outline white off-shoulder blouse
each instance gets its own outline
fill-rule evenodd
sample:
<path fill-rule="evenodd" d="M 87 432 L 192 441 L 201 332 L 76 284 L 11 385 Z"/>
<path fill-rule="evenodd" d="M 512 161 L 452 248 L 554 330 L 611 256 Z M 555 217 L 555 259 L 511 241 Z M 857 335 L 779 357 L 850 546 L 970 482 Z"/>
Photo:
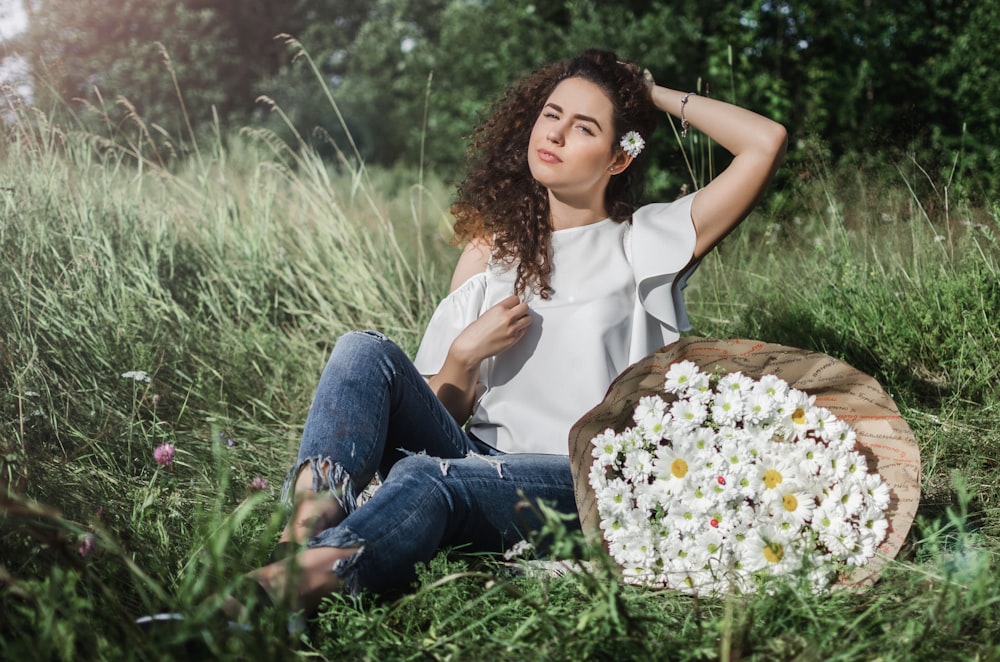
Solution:
<path fill-rule="evenodd" d="M 692 269 L 685 269 L 692 261 L 696 238 L 690 211 L 694 194 L 675 201 L 644 206 L 636 211 L 631 222 L 617 223 L 609 219 L 585 226 L 553 231 L 551 286 L 555 289 L 550 299 L 527 295 L 532 322 L 526 334 L 513 346 L 482 363 L 478 396 L 468 428 L 473 435 L 504 452 L 567 454 L 568 431 L 578 418 L 600 402 L 613 379 L 632 363 L 679 338 L 680 332 L 690 329 L 681 292 Z M 419 371 L 426 376 L 438 373 L 453 341 L 481 313 L 513 293 L 516 268 L 490 260 L 485 271 L 472 277 L 438 304 L 414 360 Z"/>

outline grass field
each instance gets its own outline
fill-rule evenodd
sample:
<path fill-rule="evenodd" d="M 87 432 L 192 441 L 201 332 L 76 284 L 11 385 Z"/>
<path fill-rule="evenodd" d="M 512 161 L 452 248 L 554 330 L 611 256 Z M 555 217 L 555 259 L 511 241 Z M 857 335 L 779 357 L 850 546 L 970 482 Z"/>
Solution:
<path fill-rule="evenodd" d="M 827 169 L 820 157 L 794 183 L 771 191 L 749 220 L 706 260 L 686 293 L 696 336 L 753 338 L 824 351 L 877 377 L 896 401 L 920 442 L 923 474 L 920 511 L 903 551 L 871 590 L 816 596 L 795 585 L 770 593 L 710 601 L 622 585 L 600 557 L 586 572 L 560 577 L 524 576 L 488 559 L 441 553 L 405 596 L 384 601 L 331 598 L 302 635 L 287 635 L 284 615 L 272 609 L 250 634 L 231 633 L 203 610 L 171 639 L 147 639 L 130 625 L 137 614 L 198 604 L 267 558 L 283 521 L 277 498 L 318 376 L 333 341 L 349 328 L 382 329 L 412 353 L 436 301 L 444 294 L 457 251 L 448 245 L 448 186 L 417 171 L 368 171 L 347 160 L 335 167 L 308 151 L 251 132 L 203 141 L 180 158 L 142 123 L 118 128 L 117 142 L 48 125 L 45 116 L 25 110 L 0 139 L 0 382 L 0 657 L 7 659 L 165 659 L 195 655 L 237 659 L 383 659 L 1000 660 L 1000 405 L 1000 344 L 993 319 L 1000 306 L 1000 208 L 969 208 L 913 165 Z M 172 467 L 157 465 L 152 451 L 165 442 L 177 449 Z M 552 520 L 552 533 L 569 548 L 575 541 Z"/>

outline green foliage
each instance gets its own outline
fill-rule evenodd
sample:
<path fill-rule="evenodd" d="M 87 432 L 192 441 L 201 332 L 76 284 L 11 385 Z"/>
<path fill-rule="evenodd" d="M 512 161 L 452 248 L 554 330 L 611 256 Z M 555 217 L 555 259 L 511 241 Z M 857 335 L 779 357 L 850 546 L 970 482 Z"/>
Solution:
<path fill-rule="evenodd" d="M 997 556 L 1000 551 L 998 344 L 991 322 L 999 303 L 1000 209 L 955 201 L 948 192 L 961 181 L 941 181 L 910 159 L 888 170 L 869 160 L 839 169 L 817 143 L 809 143 L 801 179 L 772 190 L 752 217 L 700 266 L 686 294 L 699 336 L 750 337 L 826 351 L 876 375 L 895 398 L 922 445 L 922 486 L 919 519 L 900 554 L 873 588 L 815 596 L 797 585 L 719 601 L 624 586 L 606 555 L 589 547 L 542 506 L 542 541 L 562 556 L 586 559 L 561 577 L 549 576 L 534 561 L 509 564 L 452 550 L 433 559 L 406 594 L 375 600 L 331 597 L 301 636 L 288 636 L 286 613 L 265 606 L 248 634 L 231 628 L 217 616 L 221 595 L 253 600 L 239 576 L 265 561 L 283 520 L 277 491 L 294 456 L 298 430 L 330 345 L 342 330 L 369 326 L 387 331 L 412 353 L 436 301 L 444 294 L 456 251 L 447 245 L 447 190 L 437 177 L 411 169 L 368 169 L 344 143 L 325 144 L 342 157 L 334 168 L 302 139 L 288 143 L 258 128 L 192 145 L 191 156 L 166 165 L 140 117 L 123 141 L 63 128 L 38 112 L 26 110 L 0 139 L 0 508 L 0 656 L 6 659 L 279 659 L 303 657 L 382 659 L 613 659 L 721 660 L 994 659 L 1000 656 Z M 140 614 L 179 608 L 190 614 L 184 623 L 144 636 L 130 624 Z M 157 466 L 151 450 L 168 441 L 178 450 L 172 467 Z M 122 377 L 132 369 L 148 372 L 149 382 Z M 254 476 L 269 481 L 264 492 L 250 488 Z"/>
<path fill-rule="evenodd" d="M 179 135 L 185 125 L 173 122 L 184 118 L 177 110 L 180 102 L 174 78 L 183 83 L 186 104 L 197 111 L 194 122 L 207 125 L 212 118 L 212 106 L 226 111 L 230 106 L 221 68 L 228 56 L 228 35 L 223 33 L 212 10 L 190 11 L 184 4 L 162 0 L 128 0 L 112 3 L 95 0 L 47 0 L 25 4 L 30 9 L 28 30 L 17 38 L 13 50 L 25 56 L 33 74 L 35 104 L 49 112 L 68 112 L 86 122 L 106 114 L 106 119 L 117 126 L 136 114 L 161 127 L 170 135 Z M 97 109 L 97 113 L 88 112 L 88 107 Z"/>
<path fill-rule="evenodd" d="M 888 384 L 894 392 L 907 393 L 920 400 L 936 402 L 956 397 L 987 403 L 999 397 L 997 368 L 980 360 L 998 343 L 991 312 L 1000 306 L 997 217 L 964 205 L 950 209 L 946 190 L 920 191 L 919 180 L 911 180 L 907 171 L 899 170 L 875 178 L 856 172 L 834 180 L 826 173 L 821 180 L 802 183 L 794 195 L 810 214 L 808 223 L 800 215 L 766 227 L 762 238 L 766 251 L 752 257 L 760 269 L 772 269 L 772 262 L 785 261 L 790 269 L 789 284 L 809 279 L 809 288 L 794 288 L 778 307 L 772 303 L 771 280 L 754 279 L 751 274 L 726 286 L 738 289 L 749 303 L 732 325 L 713 331 L 725 335 L 756 337 L 765 334 L 789 345 L 812 348 L 840 356 Z M 723 247 L 720 260 L 728 262 L 729 247 Z M 824 166 L 818 160 L 814 167 L 824 173 Z"/>
<path fill-rule="evenodd" d="M 36 102 L 47 111 L 70 112 L 92 130 L 100 119 L 130 132 L 135 116 L 145 118 L 149 138 L 168 152 L 193 148 L 194 137 L 217 132 L 216 123 L 253 121 L 292 142 L 300 137 L 257 96 L 270 98 L 310 144 L 329 161 L 338 159 L 334 145 L 353 137 L 366 164 L 426 168 L 453 182 L 464 162 L 465 140 L 498 93 L 516 77 L 542 64 L 592 47 L 609 48 L 648 67 L 663 84 L 731 100 L 775 118 L 789 129 L 791 174 L 809 157 L 808 140 L 820 136 L 837 160 L 881 154 L 884 168 L 910 155 L 956 194 L 981 202 L 997 197 L 1000 92 L 989 55 L 998 38 L 1000 4 L 937 0 L 904 6 L 856 0 L 797 3 L 709 1 L 598 2 L 594 0 L 414 0 L 314 1 L 132 0 L 32 0 L 28 31 L 5 49 L 25 56 L 32 69 Z M 667 195 L 704 178 L 673 157 L 670 123 L 663 121 L 659 137 L 650 143 L 652 197 Z M 337 97 L 343 117 L 331 112 L 325 95 L 316 93 L 316 73 Z M 299 46 L 289 48 L 281 34 L 292 36 L 314 55 L 315 71 L 304 62 Z M 718 147 L 698 147 L 718 163 L 728 158 Z"/>

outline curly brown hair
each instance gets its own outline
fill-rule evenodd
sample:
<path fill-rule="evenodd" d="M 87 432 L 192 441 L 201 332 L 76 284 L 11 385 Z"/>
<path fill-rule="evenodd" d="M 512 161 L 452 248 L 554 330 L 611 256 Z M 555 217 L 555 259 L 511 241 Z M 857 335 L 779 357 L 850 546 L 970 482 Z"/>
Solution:
<path fill-rule="evenodd" d="M 648 140 L 656 124 L 656 112 L 648 85 L 638 66 L 620 60 L 612 51 L 589 50 L 572 59 L 544 66 L 518 81 L 497 101 L 489 118 L 474 131 L 469 147 L 469 171 L 459 186 L 453 206 L 455 242 L 460 244 L 474 239 L 491 239 L 493 259 L 517 264 L 515 291 L 522 295 L 529 289 L 547 299 L 553 291 L 549 281 L 551 271 L 550 250 L 551 231 L 549 201 L 546 189 L 533 178 L 528 167 L 527 154 L 530 134 L 535 121 L 556 85 L 566 78 L 579 77 L 600 86 L 613 104 L 614 146 L 627 131 L 634 130 Z M 605 193 L 606 210 L 615 222 L 628 221 L 641 195 L 645 162 L 640 156 L 623 173 L 611 178 Z"/>

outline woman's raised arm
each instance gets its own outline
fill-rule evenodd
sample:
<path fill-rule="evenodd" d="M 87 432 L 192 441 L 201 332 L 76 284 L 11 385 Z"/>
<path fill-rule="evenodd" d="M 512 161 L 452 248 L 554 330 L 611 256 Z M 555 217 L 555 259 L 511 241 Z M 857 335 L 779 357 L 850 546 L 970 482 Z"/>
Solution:
<path fill-rule="evenodd" d="M 733 159 L 729 166 L 698 192 L 692 204 L 692 217 L 697 233 L 695 256 L 704 255 L 747 215 L 759 199 L 781 161 L 787 145 L 787 132 L 782 125 L 747 109 L 714 99 L 654 85 L 652 91 L 653 103 L 662 111 L 684 120 L 691 128 L 699 130 L 733 154 Z"/>

